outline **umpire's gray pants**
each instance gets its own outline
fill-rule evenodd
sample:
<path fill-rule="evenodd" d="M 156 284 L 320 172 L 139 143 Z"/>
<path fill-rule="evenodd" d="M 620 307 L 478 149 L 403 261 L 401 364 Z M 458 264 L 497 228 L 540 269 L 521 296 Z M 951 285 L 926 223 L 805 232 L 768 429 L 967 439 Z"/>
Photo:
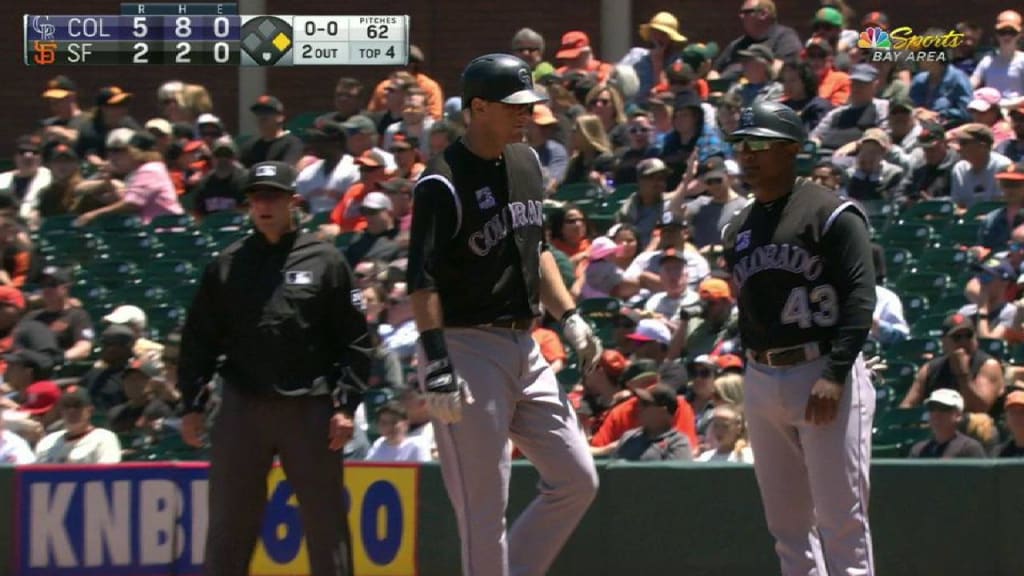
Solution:
<path fill-rule="evenodd" d="M 594 463 L 571 406 L 529 332 L 498 328 L 447 328 L 444 333 L 454 369 L 465 379 L 476 402 L 464 407 L 462 421 L 449 425 L 433 422 L 447 492 L 455 510 L 461 539 L 464 576 L 544 576 L 596 495 L 598 480 Z M 540 476 L 540 495 L 523 511 L 506 535 L 505 519 L 510 469 L 509 438 L 537 468 Z M 420 380 L 426 364 L 420 348 Z"/>
<path fill-rule="evenodd" d="M 329 421 L 334 412 L 330 396 L 276 397 L 258 397 L 241 393 L 228 384 L 224 386 L 222 402 L 211 431 L 211 464 L 209 478 L 209 529 L 206 542 L 205 571 L 206 576 L 244 576 L 249 574 L 250 561 L 258 539 L 268 494 L 267 478 L 276 453 L 299 502 L 312 576 L 352 576 L 352 566 L 349 533 L 343 498 L 342 458 L 340 453 L 328 450 Z"/>

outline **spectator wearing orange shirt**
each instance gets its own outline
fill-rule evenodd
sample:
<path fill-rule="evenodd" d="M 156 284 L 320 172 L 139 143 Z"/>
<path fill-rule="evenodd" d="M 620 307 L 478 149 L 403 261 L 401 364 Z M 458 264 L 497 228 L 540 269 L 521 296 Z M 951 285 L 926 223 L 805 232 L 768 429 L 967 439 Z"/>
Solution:
<path fill-rule="evenodd" d="M 605 450 L 591 450 L 594 455 L 606 455 L 614 452 L 617 442 L 625 432 L 639 426 L 639 416 L 641 405 L 635 396 L 614 407 L 608 414 L 600 428 L 591 441 L 592 448 L 601 448 Z M 632 390 L 649 387 L 660 382 L 657 363 L 644 359 L 633 360 L 621 377 L 626 381 L 626 387 Z M 691 406 L 683 397 L 677 396 L 678 407 L 675 413 L 675 428 L 687 437 L 691 448 L 698 447 L 698 442 L 695 427 L 695 417 Z"/>
<path fill-rule="evenodd" d="M 834 53 L 832 45 L 825 39 L 820 37 L 814 37 L 808 41 L 804 54 L 813 71 L 818 75 L 819 82 L 818 87 L 818 95 L 822 98 L 828 100 L 832 106 L 838 106 L 846 104 L 849 98 L 851 89 L 851 80 L 848 74 L 836 69 L 834 63 Z"/>
<path fill-rule="evenodd" d="M 564 368 L 567 355 L 563 344 L 560 338 L 556 332 L 538 324 L 530 334 L 539 347 L 542 355 L 551 367 L 553 372 L 558 373 Z"/>
<path fill-rule="evenodd" d="M 425 61 L 425 57 L 421 49 L 415 45 L 411 45 L 409 49 L 409 61 L 406 71 L 413 75 L 417 84 L 427 93 L 427 109 L 430 116 L 435 120 L 441 120 L 443 116 L 444 95 L 442 89 L 438 83 L 421 71 L 421 66 Z M 377 85 L 367 109 L 370 112 L 380 112 L 386 109 L 387 89 L 391 82 L 390 78 L 384 80 Z"/>
<path fill-rule="evenodd" d="M 388 177 L 385 157 L 373 150 L 367 150 L 355 162 L 359 166 L 361 180 L 351 186 L 333 210 L 330 217 L 331 222 L 338 227 L 339 233 L 365 230 L 367 225 L 366 218 L 360 213 L 360 207 L 365 196 L 373 191 L 383 191 L 381 185 Z"/>
<path fill-rule="evenodd" d="M 580 71 L 590 74 L 594 74 L 599 84 L 606 83 L 614 68 L 611 64 L 600 61 L 594 56 L 588 35 L 582 31 L 575 30 L 567 32 L 562 36 L 560 49 L 556 54 L 556 58 L 562 65 L 555 71 L 564 78 L 569 72 Z"/>

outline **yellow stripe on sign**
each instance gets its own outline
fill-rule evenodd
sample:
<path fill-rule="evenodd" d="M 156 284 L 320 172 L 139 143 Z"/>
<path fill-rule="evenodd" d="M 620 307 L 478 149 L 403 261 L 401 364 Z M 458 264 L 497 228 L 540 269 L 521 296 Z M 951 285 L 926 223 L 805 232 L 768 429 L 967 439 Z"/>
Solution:
<path fill-rule="evenodd" d="M 417 496 L 418 468 L 414 466 L 349 465 L 345 466 L 345 482 L 350 498 L 349 522 L 356 576 L 416 576 Z M 274 468 L 268 478 L 268 503 L 264 528 L 250 567 L 252 576 L 301 576 L 309 574 L 309 562 L 296 498 L 281 468 Z M 264 540 L 268 533 L 273 541 Z"/>

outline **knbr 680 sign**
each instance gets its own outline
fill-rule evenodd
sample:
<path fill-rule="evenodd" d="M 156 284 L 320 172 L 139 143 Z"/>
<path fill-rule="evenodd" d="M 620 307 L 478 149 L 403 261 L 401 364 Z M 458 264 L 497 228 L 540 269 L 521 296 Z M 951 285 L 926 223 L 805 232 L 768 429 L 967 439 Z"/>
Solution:
<path fill-rule="evenodd" d="M 405 467 L 345 466 L 346 504 L 348 512 L 356 572 L 360 576 L 410 576 L 415 574 L 416 498 L 417 469 Z M 281 469 L 277 468 L 270 474 L 268 503 L 260 541 L 251 566 L 253 576 L 285 576 L 310 573 L 297 500 Z"/>
<path fill-rule="evenodd" d="M 24 576 L 198 575 L 202 572 L 203 549 L 208 528 L 208 469 L 204 464 L 177 464 L 98 466 L 30 466 L 17 469 L 15 502 L 19 502 L 15 573 Z M 351 543 L 357 576 L 415 576 L 416 568 L 418 468 L 406 466 L 355 465 L 346 465 L 344 486 L 351 534 Z M 298 576 L 310 574 L 298 502 L 281 469 L 275 467 L 268 479 L 268 500 L 261 537 L 250 566 L 254 576 Z"/>

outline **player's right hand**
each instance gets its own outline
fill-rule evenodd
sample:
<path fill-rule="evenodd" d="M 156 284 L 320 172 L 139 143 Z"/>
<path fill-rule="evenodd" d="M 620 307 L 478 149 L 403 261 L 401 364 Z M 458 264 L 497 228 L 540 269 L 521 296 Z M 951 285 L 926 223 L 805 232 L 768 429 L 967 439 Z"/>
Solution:
<path fill-rule="evenodd" d="M 428 362 L 426 369 L 426 374 L 423 385 L 423 391 L 426 398 L 428 409 L 432 417 L 447 425 L 461 421 L 463 404 L 473 404 L 473 398 L 466 382 L 454 370 L 448 357 Z"/>
<path fill-rule="evenodd" d="M 182 417 L 181 424 L 181 433 L 183 441 L 192 447 L 199 448 L 203 447 L 203 441 L 202 437 L 205 430 L 205 414 L 201 412 L 189 412 Z"/>

